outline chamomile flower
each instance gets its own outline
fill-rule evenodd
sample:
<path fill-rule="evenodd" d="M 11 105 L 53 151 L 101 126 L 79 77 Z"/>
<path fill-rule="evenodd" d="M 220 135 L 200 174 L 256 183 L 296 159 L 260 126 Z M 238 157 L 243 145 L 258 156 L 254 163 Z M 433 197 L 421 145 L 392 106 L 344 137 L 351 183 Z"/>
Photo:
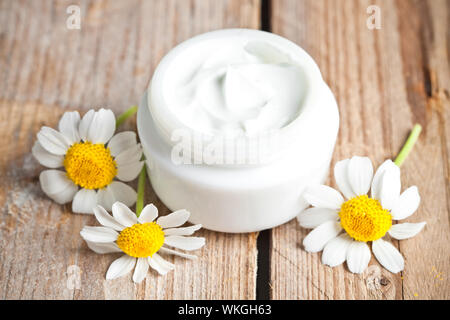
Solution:
<path fill-rule="evenodd" d="M 58 130 L 43 126 L 37 135 L 37 140 L 32 149 L 32 153 L 39 163 L 51 169 L 40 173 L 40 182 L 42 190 L 52 199 L 59 204 L 64 204 L 72 201 L 72 211 L 79 213 L 92 213 L 92 209 L 98 204 L 110 211 L 114 202 L 120 201 L 130 206 L 136 202 L 136 191 L 126 184 L 115 179 L 127 182 L 135 179 L 142 168 L 142 149 L 136 140 L 136 133 L 129 131 L 121 132 L 114 135 L 116 125 L 115 116 L 111 110 L 101 109 L 99 111 L 89 110 L 81 120 L 78 111 L 64 113 L 59 122 Z"/>
<path fill-rule="evenodd" d="M 343 195 L 334 189 L 324 185 L 312 186 L 305 191 L 304 197 L 313 207 L 302 212 L 298 217 L 299 224 L 306 228 L 315 228 L 305 238 L 303 242 L 306 252 L 319 252 L 323 250 L 322 257 L 322 263 L 334 267 L 346 261 L 350 271 L 354 273 L 362 273 L 366 268 L 371 258 L 371 252 L 367 242 L 372 242 L 372 251 L 379 262 L 392 273 L 396 273 L 404 269 L 404 259 L 398 250 L 389 242 L 383 239 L 387 232 L 394 239 L 403 240 L 417 235 L 425 226 L 425 222 L 392 224 L 392 220 L 402 220 L 413 214 L 419 206 L 420 197 L 416 186 L 410 187 L 401 194 L 400 168 L 390 160 L 385 161 L 378 169 L 373 177 L 373 165 L 368 157 L 355 157 L 337 163 L 334 169 L 336 183 Z M 371 188 L 371 196 L 366 195 Z"/>
<path fill-rule="evenodd" d="M 188 220 L 190 213 L 185 210 L 178 210 L 166 216 L 160 217 L 155 221 L 158 215 L 158 209 L 152 204 L 145 206 L 138 218 L 124 203 L 117 202 L 112 205 L 112 216 L 100 205 L 94 208 L 95 217 L 102 226 L 93 227 L 85 226 L 80 233 L 90 249 L 99 254 L 121 252 L 125 254 L 113 262 L 106 273 L 106 279 L 113 279 L 128 274 L 134 267 L 133 281 L 139 283 L 144 279 L 150 266 L 162 275 L 174 269 L 174 265 L 163 258 L 159 253 L 177 255 L 185 258 L 195 260 L 196 256 L 173 250 L 167 246 L 189 251 L 199 249 L 205 245 L 205 239 L 201 237 L 187 237 L 202 227 L 198 224 L 186 227 L 179 227 Z"/>

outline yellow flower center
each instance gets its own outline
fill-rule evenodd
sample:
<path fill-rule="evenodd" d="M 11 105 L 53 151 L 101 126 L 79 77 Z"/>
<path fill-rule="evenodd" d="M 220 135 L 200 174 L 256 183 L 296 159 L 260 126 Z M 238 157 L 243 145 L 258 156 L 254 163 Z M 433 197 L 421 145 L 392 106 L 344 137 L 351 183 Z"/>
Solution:
<path fill-rule="evenodd" d="M 110 153 L 110 150 L 102 144 L 93 144 L 89 142 L 81 142 L 73 145 L 69 148 L 65 156 L 64 165 L 68 178 L 73 181 L 76 185 L 86 189 L 99 189 L 104 187 L 111 183 L 117 172 L 116 164 Z"/>
<path fill-rule="evenodd" d="M 383 237 L 390 228 L 392 224 L 392 218 L 390 212 L 382 207 L 379 201 L 368 197 L 367 195 L 362 195 L 350 199 L 342 204 L 339 214 L 341 224 L 350 237 L 358 241 L 373 241 Z"/>
<path fill-rule="evenodd" d="M 119 248 L 125 253 L 130 256 L 138 258 L 148 257 L 151 256 L 160 249 L 164 242 L 164 233 L 161 227 L 153 221 L 152 223 L 136 224 L 121 231 L 116 242 Z"/>

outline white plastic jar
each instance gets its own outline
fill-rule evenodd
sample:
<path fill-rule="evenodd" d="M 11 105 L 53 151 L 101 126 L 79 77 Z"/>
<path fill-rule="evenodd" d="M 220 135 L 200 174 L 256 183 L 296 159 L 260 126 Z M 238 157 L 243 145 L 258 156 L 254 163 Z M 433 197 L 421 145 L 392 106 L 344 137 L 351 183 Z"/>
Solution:
<path fill-rule="evenodd" d="M 306 186 L 325 182 L 339 126 L 339 114 L 334 96 L 324 81 L 316 64 L 308 54 L 293 42 L 271 33 L 246 29 L 226 29 L 206 33 L 187 40 L 170 51 L 160 62 L 139 107 L 138 116 L 138 131 L 147 161 L 149 177 L 154 190 L 163 203 L 171 210 L 185 208 L 191 212 L 190 222 L 202 224 L 204 228 L 225 232 L 253 232 L 275 227 L 292 219 L 307 206 L 301 195 Z"/>

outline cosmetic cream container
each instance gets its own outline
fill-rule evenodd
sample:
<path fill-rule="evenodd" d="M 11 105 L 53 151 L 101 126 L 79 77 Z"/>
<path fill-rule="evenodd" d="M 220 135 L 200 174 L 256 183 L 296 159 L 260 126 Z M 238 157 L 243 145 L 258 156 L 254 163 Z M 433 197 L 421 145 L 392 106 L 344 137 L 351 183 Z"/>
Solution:
<path fill-rule="evenodd" d="M 327 176 L 339 126 L 339 115 L 335 98 L 323 79 L 316 63 L 303 49 L 289 40 L 268 32 L 245 29 L 224 29 L 196 36 L 176 46 L 160 62 L 140 103 L 137 120 L 138 132 L 145 154 L 149 178 L 155 193 L 170 210 L 186 209 L 191 212 L 190 222 L 203 225 L 206 229 L 232 233 L 253 232 L 275 227 L 292 219 L 308 206 L 301 195 L 308 185 L 323 183 Z"/>

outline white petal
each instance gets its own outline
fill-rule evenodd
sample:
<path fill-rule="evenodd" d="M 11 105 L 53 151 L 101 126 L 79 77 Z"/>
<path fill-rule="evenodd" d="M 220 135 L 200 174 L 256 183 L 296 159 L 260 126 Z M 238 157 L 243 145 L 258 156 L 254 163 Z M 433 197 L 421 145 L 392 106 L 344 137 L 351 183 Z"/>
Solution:
<path fill-rule="evenodd" d="M 126 131 L 118 133 L 112 137 L 108 144 L 108 147 L 112 156 L 115 157 L 121 153 L 122 152 L 136 145 L 137 144 L 136 133 L 132 131 Z"/>
<path fill-rule="evenodd" d="M 400 170 L 397 166 L 393 167 L 391 166 L 386 169 L 382 177 L 382 181 L 380 194 L 381 198 L 381 205 L 386 209 L 391 210 L 398 200 L 400 195 L 401 184 L 400 175 Z"/>
<path fill-rule="evenodd" d="M 117 278 L 122 276 L 130 272 L 134 267 L 136 263 L 136 258 L 128 256 L 129 255 L 123 255 L 123 256 L 115 260 L 110 266 L 107 272 L 106 277 L 108 280 Z"/>
<path fill-rule="evenodd" d="M 60 192 L 56 194 L 50 195 L 48 195 L 52 200 L 59 204 L 65 204 L 69 202 L 73 199 L 75 195 L 78 190 L 78 187 L 72 184 L 67 188 Z"/>
<path fill-rule="evenodd" d="M 115 160 L 118 167 L 124 166 L 132 163 L 136 163 L 140 161 L 143 153 L 142 148 L 140 144 L 136 144 L 130 148 L 123 151 L 115 157 Z"/>
<path fill-rule="evenodd" d="M 36 141 L 32 149 L 32 154 L 41 165 L 51 168 L 58 168 L 63 166 L 63 162 L 64 158 L 62 155 L 56 155 L 49 152 L 43 148 L 39 142 L 40 141 Z"/>
<path fill-rule="evenodd" d="M 122 250 L 118 247 L 116 243 L 112 242 L 106 243 L 98 243 L 89 241 L 85 241 L 90 249 L 99 254 L 105 254 L 109 253 L 122 252 Z"/>
<path fill-rule="evenodd" d="M 124 204 L 129 207 L 133 205 L 136 201 L 137 198 L 137 194 L 135 190 L 131 187 L 124 183 L 119 181 L 112 181 L 107 187 L 108 190 L 112 193 L 115 200 L 116 201 L 122 202 Z"/>
<path fill-rule="evenodd" d="M 174 212 L 168 215 L 164 216 L 158 218 L 157 223 L 158 224 L 163 228 L 170 228 L 179 226 L 185 223 L 189 218 L 190 214 L 187 210 L 183 209 Z"/>
<path fill-rule="evenodd" d="M 161 253 L 165 253 L 175 255 L 188 259 L 192 260 L 196 260 L 197 258 L 197 256 L 184 253 L 173 250 L 168 248 L 162 247 L 161 247 L 158 252 Z"/>
<path fill-rule="evenodd" d="M 201 224 L 197 224 L 192 226 L 180 228 L 175 228 L 165 229 L 164 231 L 165 236 L 174 235 L 186 236 L 191 235 L 202 227 L 202 225 Z"/>
<path fill-rule="evenodd" d="M 318 226 L 327 221 L 334 220 L 335 222 L 338 218 L 337 210 L 322 208 L 309 208 L 300 213 L 297 217 L 297 219 L 300 225 L 305 228 L 314 228 Z"/>
<path fill-rule="evenodd" d="M 187 237 L 175 235 L 171 236 L 169 236 L 165 238 L 164 244 L 173 247 L 184 250 L 190 251 L 199 249 L 205 245 L 205 238 L 201 237 Z"/>
<path fill-rule="evenodd" d="M 426 222 L 423 222 L 419 223 L 404 223 L 392 225 L 392 226 L 388 232 L 394 238 L 400 240 L 411 238 L 415 236 L 423 229 L 426 224 Z"/>
<path fill-rule="evenodd" d="M 136 267 L 134 271 L 133 277 L 133 281 L 136 283 L 140 283 L 143 279 L 144 280 L 147 274 L 149 267 L 148 259 L 144 258 L 138 258 L 137 261 Z"/>
<path fill-rule="evenodd" d="M 347 265 L 349 269 L 352 273 L 356 273 L 358 274 L 363 272 L 367 267 L 370 261 L 371 257 L 371 253 L 368 245 L 364 242 L 357 241 L 353 241 L 349 246 L 347 250 Z"/>
<path fill-rule="evenodd" d="M 381 196 L 380 191 L 381 193 L 382 178 L 385 171 L 388 167 L 393 165 L 396 166 L 392 161 L 392 160 L 388 159 L 380 165 L 375 173 L 374 177 L 372 181 L 371 192 L 371 196 L 372 198 L 380 200 Z"/>
<path fill-rule="evenodd" d="M 144 161 L 138 161 L 140 162 L 135 162 L 124 165 L 118 166 L 117 168 L 117 172 L 116 176 L 119 180 L 127 182 L 134 180 L 139 174 L 144 164 Z"/>
<path fill-rule="evenodd" d="M 372 250 L 375 256 L 380 263 L 384 267 L 388 270 L 393 273 L 397 273 L 403 270 L 404 266 L 404 260 L 402 256 L 398 250 L 390 243 L 381 239 L 372 242 Z"/>
<path fill-rule="evenodd" d="M 72 204 L 72 211 L 76 213 L 94 214 L 93 213 L 93 209 L 97 204 L 97 193 L 95 190 L 89 189 L 85 189 L 81 188 L 75 195 Z"/>
<path fill-rule="evenodd" d="M 368 193 L 372 181 L 373 173 L 373 168 L 371 160 L 367 157 L 353 156 L 348 164 L 348 169 L 347 173 L 350 184 L 355 194 L 360 195 L 364 195 Z"/>
<path fill-rule="evenodd" d="M 337 236 L 342 229 L 339 222 L 332 221 L 327 221 L 314 229 L 304 238 L 303 243 L 306 251 L 311 252 L 318 252 L 322 250 L 329 241 Z"/>
<path fill-rule="evenodd" d="M 41 172 L 40 177 L 41 186 L 43 190 L 46 194 L 52 194 L 57 193 L 68 187 L 70 184 L 74 185 L 72 181 L 68 179 L 66 175 L 63 171 L 55 170 L 46 170 Z"/>
<path fill-rule="evenodd" d="M 143 224 L 143 223 L 147 223 L 152 222 L 155 220 L 158 215 L 158 209 L 153 204 L 149 204 L 145 206 L 141 212 L 139 218 L 138 216 L 138 221 Z"/>
<path fill-rule="evenodd" d="M 91 109 L 84 115 L 79 124 L 79 134 L 81 139 L 85 141 L 89 140 L 88 139 L 88 132 L 95 114 L 95 110 Z"/>
<path fill-rule="evenodd" d="M 371 191 L 371 197 L 375 199 L 380 200 L 381 199 L 381 195 L 382 179 L 384 172 L 389 168 L 399 168 L 391 161 L 393 160 L 388 159 L 379 166 L 375 174 L 372 182 Z"/>
<path fill-rule="evenodd" d="M 117 232 L 109 228 L 105 227 L 98 227 L 86 226 L 81 230 L 80 234 L 84 240 L 93 242 L 102 243 L 109 243 L 117 240 L 118 234 Z"/>
<path fill-rule="evenodd" d="M 341 264 L 346 260 L 347 250 L 350 244 L 354 241 L 345 233 L 329 241 L 325 246 L 323 250 L 322 257 L 322 263 L 331 267 L 334 267 Z"/>
<path fill-rule="evenodd" d="M 339 209 L 342 204 L 344 200 L 342 196 L 339 192 L 332 188 L 324 185 L 318 185 L 312 186 L 307 188 L 303 194 L 303 196 L 307 202 L 313 206 L 318 207 L 324 208 L 335 209 L 335 210 Z"/>
<path fill-rule="evenodd" d="M 56 170 L 46 170 L 41 173 L 39 177 L 42 190 L 52 199 L 56 202 L 60 204 L 64 204 L 68 202 L 71 202 L 79 188 L 70 180 L 69 180 L 64 172 Z"/>
<path fill-rule="evenodd" d="M 73 184 L 70 185 L 70 186 L 63 190 L 57 193 L 53 194 L 47 194 L 47 196 L 57 203 L 60 204 L 64 204 L 69 203 L 73 199 L 75 195 L 78 190 L 78 187 Z"/>
<path fill-rule="evenodd" d="M 167 273 L 175 268 L 175 266 L 164 259 L 159 255 L 156 252 L 152 257 L 148 257 L 148 262 L 150 266 L 160 274 L 163 275 L 167 274 Z"/>
<path fill-rule="evenodd" d="M 112 207 L 112 211 L 113 215 L 117 222 L 127 227 L 131 227 L 133 225 L 137 223 L 137 216 L 124 204 L 120 202 L 115 202 Z"/>
<path fill-rule="evenodd" d="M 40 131 L 37 134 L 38 140 L 43 148 L 49 152 L 58 155 L 65 155 L 65 154 L 69 147 L 69 143 L 63 135 L 59 132 L 49 127 L 42 127 Z"/>
<path fill-rule="evenodd" d="M 391 212 L 392 216 L 394 220 L 401 220 L 406 218 L 412 215 L 417 209 L 419 205 L 421 199 L 418 190 L 416 186 L 411 186 L 403 192 L 393 206 Z"/>
<path fill-rule="evenodd" d="M 112 110 L 102 108 L 95 113 L 90 124 L 89 129 L 87 133 L 87 138 L 89 142 L 96 143 L 101 143 L 106 144 L 110 140 L 113 135 L 115 131 L 115 117 Z"/>
<path fill-rule="evenodd" d="M 102 206 L 98 205 L 93 210 L 96 218 L 99 223 L 106 227 L 108 227 L 118 231 L 122 231 L 125 227 L 114 219 Z"/>
<path fill-rule="evenodd" d="M 116 200 L 116 199 L 111 189 L 112 188 L 106 187 L 98 190 L 97 195 L 97 203 L 102 206 L 105 210 L 111 212 L 112 208 L 112 206 Z"/>
<path fill-rule="evenodd" d="M 334 168 L 334 175 L 336 183 L 339 189 L 346 198 L 349 199 L 356 196 L 350 184 L 348 177 L 348 165 L 350 161 L 350 159 L 347 159 L 337 162 Z"/>
<path fill-rule="evenodd" d="M 65 137 L 69 143 L 71 145 L 80 141 L 80 138 L 78 130 L 79 125 L 80 121 L 80 116 L 78 112 L 76 111 L 72 111 L 74 112 L 65 112 L 59 122 L 59 130 Z"/>

